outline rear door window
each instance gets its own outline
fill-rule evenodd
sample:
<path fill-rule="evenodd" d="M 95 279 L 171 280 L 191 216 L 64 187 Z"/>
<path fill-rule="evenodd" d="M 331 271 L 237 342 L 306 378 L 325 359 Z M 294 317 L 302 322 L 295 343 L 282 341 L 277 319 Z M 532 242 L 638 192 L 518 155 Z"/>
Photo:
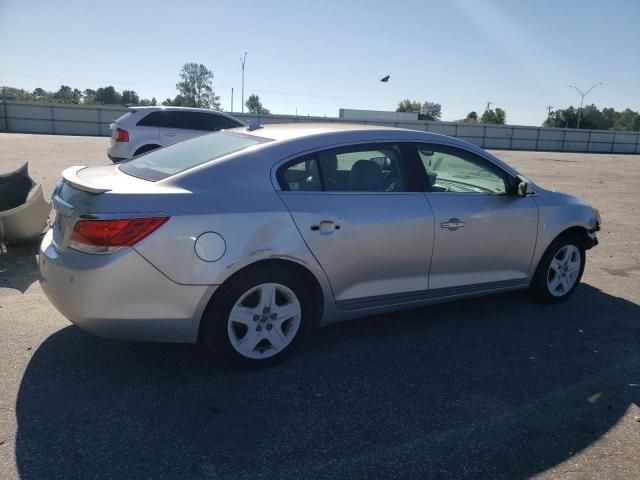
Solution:
<path fill-rule="evenodd" d="M 286 191 L 299 191 L 320 190 L 338 192 L 406 192 L 411 191 L 408 180 L 407 169 L 407 162 L 402 145 L 389 143 L 387 144 L 354 146 L 317 152 L 301 161 L 289 165 L 280 170 L 279 181 L 281 188 Z"/>
<path fill-rule="evenodd" d="M 136 125 L 143 126 L 148 126 L 164 128 L 185 129 L 207 131 L 216 131 L 224 129 L 240 127 L 241 123 L 221 115 L 212 114 L 204 112 L 190 111 L 180 111 L 166 110 L 152 112 L 140 120 Z"/>
<path fill-rule="evenodd" d="M 292 191 L 321 191 L 322 187 L 317 160 L 313 157 L 309 157 L 289 165 L 281 172 L 280 181 L 283 190 Z"/>
<path fill-rule="evenodd" d="M 240 123 L 221 115 L 204 113 L 205 118 L 204 125 L 205 129 L 209 131 L 216 131 L 231 128 L 235 128 L 241 126 Z"/>
<path fill-rule="evenodd" d="M 150 113 L 137 122 L 137 126 L 161 127 L 166 127 L 168 123 L 168 114 L 171 112 L 165 111 L 156 111 Z"/>

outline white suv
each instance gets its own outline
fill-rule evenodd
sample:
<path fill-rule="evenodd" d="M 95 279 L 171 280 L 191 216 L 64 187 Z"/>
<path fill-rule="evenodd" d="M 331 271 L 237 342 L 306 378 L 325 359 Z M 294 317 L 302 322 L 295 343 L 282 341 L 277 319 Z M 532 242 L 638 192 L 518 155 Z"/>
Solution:
<path fill-rule="evenodd" d="M 130 107 L 128 112 L 117 119 L 110 125 L 111 133 L 111 143 L 107 151 L 107 155 L 114 163 L 137 155 L 209 132 L 238 127 L 247 125 L 226 113 L 203 109 L 180 107 L 163 107 Z"/>

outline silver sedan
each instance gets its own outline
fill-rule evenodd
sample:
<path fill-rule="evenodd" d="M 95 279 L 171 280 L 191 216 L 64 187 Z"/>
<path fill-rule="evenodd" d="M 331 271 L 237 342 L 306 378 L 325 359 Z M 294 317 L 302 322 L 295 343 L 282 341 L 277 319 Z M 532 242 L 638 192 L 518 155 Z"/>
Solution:
<path fill-rule="evenodd" d="M 138 340 L 206 343 L 223 362 L 240 368 L 267 365 L 285 356 L 317 325 L 461 298 L 527 288 L 541 301 L 558 302 L 567 299 L 578 286 L 585 266 L 585 251 L 597 244 L 599 212 L 578 198 L 541 188 L 483 149 L 450 137 L 417 131 L 357 125 L 323 124 L 293 124 L 217 132 L 154 151 L 118 165 L 67 168 L 53 195 L 56 221 L 42 242 L 39 258 L 43 290 L 58 310 L 79 327 L 103 337 Z"/>

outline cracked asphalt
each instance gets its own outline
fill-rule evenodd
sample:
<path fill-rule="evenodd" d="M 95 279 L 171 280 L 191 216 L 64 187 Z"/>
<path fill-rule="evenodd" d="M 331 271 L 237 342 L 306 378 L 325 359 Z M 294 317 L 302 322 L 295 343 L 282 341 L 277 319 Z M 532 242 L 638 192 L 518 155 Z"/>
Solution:
<path fill-rule="evenodd" d="M 276 368 L 254 372 L 225 372 L 201 346 L 118 342 L 89 336 L 67 322 L 47 301 L 37 281 L 37 244 L 0 247 L 0 479 L 192 478 L 197 479 L 474 478 L 640 479 L 640 156 L 503 151 L 496 154 L 542 185 L 583 197 L 601 210 L 604 223 L 599 246 L 589 252 L 583 283 L 569 302 L 553 306 L 535 304 L 521 291 L 363 319 L 318 330 L 294 356 Z M 0 173 L 29 160 L 32 176 L 41 182 L 48 197 L 64 166 L 105 164 L 108 138 L 0 134 Z"/>

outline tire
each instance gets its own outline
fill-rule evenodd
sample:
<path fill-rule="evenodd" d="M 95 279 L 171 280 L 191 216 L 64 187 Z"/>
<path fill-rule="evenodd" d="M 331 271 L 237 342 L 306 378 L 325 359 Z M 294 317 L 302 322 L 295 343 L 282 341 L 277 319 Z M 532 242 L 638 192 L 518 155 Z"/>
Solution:
<path fill-rule="evenodd" d="M 531 291 L 537 300 L 544 303 L 557 303 L 567 300 L 574 292 L 578 286 L 583 275 L 586 257 L 583 244 L 576 236 L 566 235 L 554 240 L 542 257 L 540 261 L 530 287 Z"/>
<path fill-rule="evenodd" d="M 251 269 L 241 272 L 222 285 L 205 310 L 202 320 L 201 339 L 224 365 L 238 369 L 253 369 L 273 365 L 289 355 L 309 333 L 313 324 L 313 302 L 308 287 L 296 273 L 287 269 L 266 267 Z"/>
<path fill-rule="evenodd" d="M 160 145 L 150 144 L 149 144 L 138 148 L 134 153 L 134 157 L 157 149 L 162 147 Z"/>

